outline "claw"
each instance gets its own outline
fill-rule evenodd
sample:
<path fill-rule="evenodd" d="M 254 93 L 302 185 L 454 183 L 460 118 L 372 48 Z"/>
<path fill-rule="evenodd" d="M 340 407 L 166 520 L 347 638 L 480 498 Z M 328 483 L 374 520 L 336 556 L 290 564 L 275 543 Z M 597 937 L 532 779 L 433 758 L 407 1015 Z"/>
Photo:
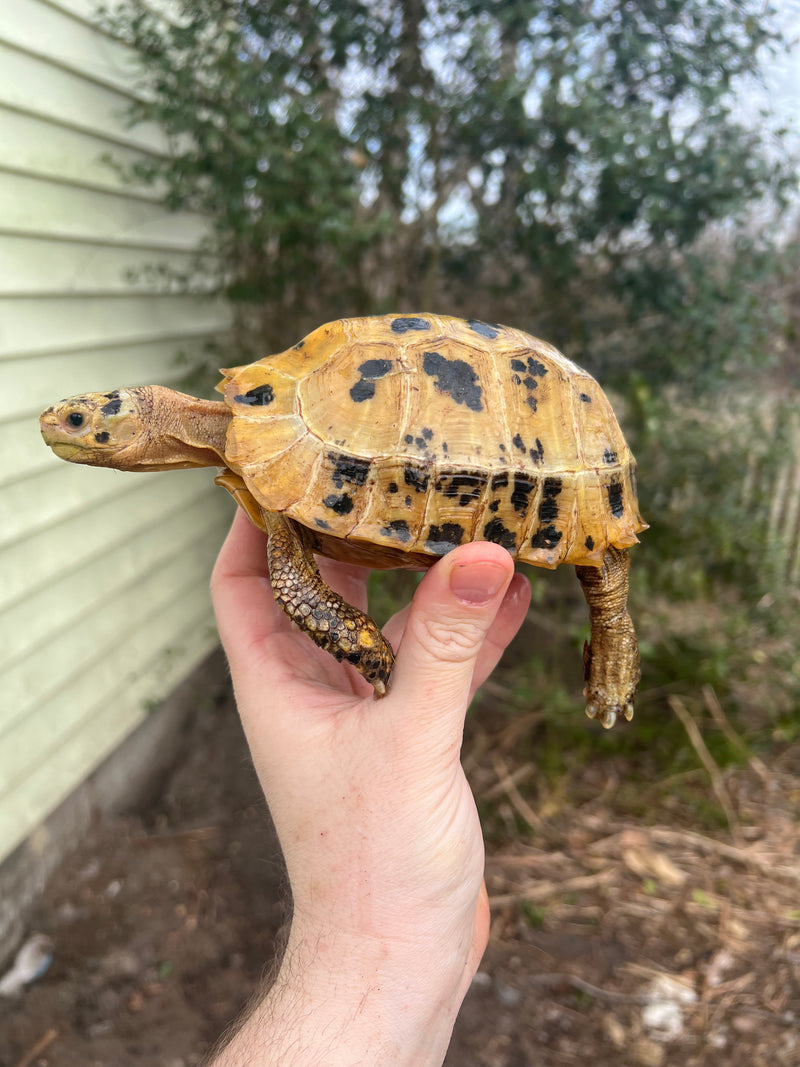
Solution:
<path fill-rule="evenodd" d="M 610 708 L 604 707 L 593 702 L 589 702 L 585 708 L 586 715 L 591 719 L 597 719 L 605 729 L 611 729 L 615 724 L 619 715 L 622 714 L 628 722 L 632 719 L 634 711 L 633 704 L 629 702 L 622 706 L 616 705 Z"/>

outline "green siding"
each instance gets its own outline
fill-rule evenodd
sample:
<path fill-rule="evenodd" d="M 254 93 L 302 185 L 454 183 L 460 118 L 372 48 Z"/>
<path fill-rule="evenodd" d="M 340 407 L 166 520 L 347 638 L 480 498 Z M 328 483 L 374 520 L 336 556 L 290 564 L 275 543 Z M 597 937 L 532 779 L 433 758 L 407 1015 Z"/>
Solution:
<path fill-rule="evenodd" d="M 166 150 L 162 135 L 154 128 L 127 129 L 122 116 L 131 83 L 129 57 L 92 25 L 93 4 L 85 0 L 16 0 L 0 9 L 0 385 L 0 743 L 0 860 L 22 841 L 211 649 L 216 641 L 207 587 L 211 567 L 230 516 L 230 504 L 207 470 L 138 476 L 72 466 L 55 459 L 39 438 L 37 416 L 42 407 L 70 393 L 147 382 L 178 383 L 211 340 L 223 340 L 230 319 L 226 307 L 206 296 L 169 293 L 144 268 L 156 263 L 186 269 L 205 229 L 200 218 L 164 213 L 153 190 L 128 187 L 102 159 L 108 153 L 123 161 Z"/>

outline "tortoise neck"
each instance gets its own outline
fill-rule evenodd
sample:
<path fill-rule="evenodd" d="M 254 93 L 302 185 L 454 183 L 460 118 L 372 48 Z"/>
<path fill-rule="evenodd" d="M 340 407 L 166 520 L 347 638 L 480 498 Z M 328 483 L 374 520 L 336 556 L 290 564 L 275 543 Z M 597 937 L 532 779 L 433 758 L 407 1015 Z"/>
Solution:
<path fill-rule="evenodd" d="M 148 459 L 141 469 L 163 470 L 226 465 L 225 454 L 226 434 L 232 415 L 225 403 L 204 400 L 160 386 L 148 386 L 138 391 L 140 408 L 149 409 L 149 417 L 145 422 L 148 428 L 148 439 L 144 451 Z"/>

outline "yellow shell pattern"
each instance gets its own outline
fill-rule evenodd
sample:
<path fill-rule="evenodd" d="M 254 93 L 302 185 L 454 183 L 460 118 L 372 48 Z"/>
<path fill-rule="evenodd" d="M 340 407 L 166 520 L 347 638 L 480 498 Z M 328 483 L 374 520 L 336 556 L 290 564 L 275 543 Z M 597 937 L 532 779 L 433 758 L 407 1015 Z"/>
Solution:
<path fill-rule="evenodd" d="M 306 527 L 358 543 L 436 557 L 471 539 L 497 541 L 523 562 L 552 569 L 562 563 L 600 566 L 607 547 L 629 548 L 645 526 L 638 512 L 634 460 L 607 399 L 594 379 L 551 346 L 519 330 L 486 323 L 427 314 L 341 319 L 318 328 L 292 349 L 226 372 L 220 387 L 233 413 L 225 450 L 228 462 L 264 508 L 286 514 Z"/>

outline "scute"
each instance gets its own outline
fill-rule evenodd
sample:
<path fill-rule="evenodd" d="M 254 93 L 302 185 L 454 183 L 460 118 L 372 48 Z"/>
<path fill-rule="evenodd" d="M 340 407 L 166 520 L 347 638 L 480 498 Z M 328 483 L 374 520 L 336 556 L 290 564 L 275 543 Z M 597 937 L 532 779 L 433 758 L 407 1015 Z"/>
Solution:
<path fill-rule="evenodd" d="M 411 560 L 441 555 L 463 542 L 483 539 L 500 543 L 522 561 L 551 568 L 565 562 L 600 567 L 608 547 L 628 548 L 645 527 L 638 512 L 634 460 L 607 399 L 593 378 L 547 343 L 498 324 L 416 313 L 341 320 L 319 328 L 290 350 L 227 372 L 221 387 L 234 414 L 225 451 L 231 468 L 242 476 L 259 502 L 268 510 L 282 512 L 309 528 L 351 542 L 361 561 L 373 551 L 372 565 L 397 565 L 398 552 Z"/>

